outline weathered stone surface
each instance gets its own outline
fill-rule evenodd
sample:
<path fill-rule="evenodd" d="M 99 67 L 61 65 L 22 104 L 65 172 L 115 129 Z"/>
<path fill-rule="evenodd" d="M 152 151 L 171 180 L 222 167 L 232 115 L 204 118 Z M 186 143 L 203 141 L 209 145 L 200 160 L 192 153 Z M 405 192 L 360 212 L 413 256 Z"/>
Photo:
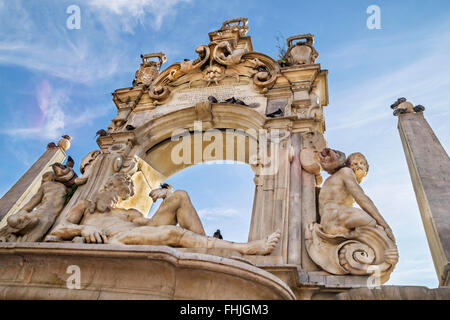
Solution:
<path fill-rule="evenodd" d="M 244 299 L 295 299 L 293 292 L 284 282 L 268 272 L 244 262 L 209 255 L 194 253 L 186 253 L 164 246 L 119 246 L 107 245 L 30 243 L 26 244 L 0 244 L 0 298 L 5 299 L 192 299 L 196 300 L 219 299 L 227 300 Z M 67 282 L 72 273 L 67 271 L 69 266 L 78 266 L 80 271 L 80 289 L 68 289 Z"/>
<path fill-rule="evenodd" d="M 446 152 L 421 112 L 415 113 L 411 110 L 406 113 L 399 115 L 398 126 L 410 174 L 428 241 L 440 285 L 447 287 L 450 283 L 450 201 L 450 158 Z M 403 102 L 400 106 L 409 102 Z"/>
<path fill-rule="evenodd" d="M 450 287 L 442 287 L 433 289 L 429 289 L 425 287 L 415 286 L 382 286 L 378 289 L 361 288 L 353 289 L 337 294 L 333 299 L 340 300 L 450 300 Z"/>
<path fill-rule="evenodd" d="M 345 155 L 341 152 L 329 149 L 325 149 L 319 153 L 321 166 L 331 175 L 324 183 L 320 192 L 318 202 L 320 218 L 320 223 L 313 223 L 308 226 L 305 237 L 307 250 L 311 259 L 324 270 L 335 275 L 369 275 L 373 274 L 383 283 L 387 281 L 398 260 L 398 252 L 392 231 L 374 204 L 359 185 L 362 179 L 367 175 L 369 167 L 367 160 L 361 153 L 352 153 L 345 161 Z M 355 201 L 361 209 L 353 207 Z"/>
<path fill-rule="evenodd" d="M 287 40 L 287 44 L 288 48 L 285 57 L 285 59 L 289 65 L 297 65 L 310 64 L 314 63 L 317 58 L 319 54 L 318 53 L 313 46 L 314 40 L 314 36 L 310 34 L 300 35 L 289 37 Z M 295 43 L 293 42 L 297 40 L 306 40 Z"/>
<path fill-rule="evenodd" d="M 129 245 L 167 245 L 178 247 L 233 249 L 243 254 L 254 255 L 266 255 L 271 253 L 279 242 L 280 232 L 274 232 L 263 239 L 244 243 L 236 243 L 206 236 L 200 219 L 186 191 L 180 190 L 173 191 L 170 185 L 164 184 L 159 188 L 151 191 L 150 196 L 154 202 L 161 197 L 163 201 L 153 216 L 149 219 L 143 217 L 142 213 L 135 209 L 125 209 L 118 207 L 118 199 L 127 200 L 135 193 L 132 178 L 124 173 L 116 173 L 109 178 L 105 184 L 98 191 L 93 201 L 85 200 L 78 202 L 69 212 L 62 222 L 54 227 L 44 240 L 50 242 L 77 241 L 81 240 L 87 243 L 103 243 Z"/>
<path fill-rule="evenodd" d="M 109 298 L 196 299 L 292 299 L 331 298 L 337 293 L 368 285 L 367 259 L 359 250 L 338 251 L 338 261 L 357 255 L 364 260 L 362 271 L 351 266 L 338 275 L 321 270 L 308 255 L 306 243 L 309 223 L 317 223 L 333 229 L 332 221 L 321 221 L 316 206 L 318 194 L 316 190 L 322 181 L 320 170 L 334 167 L 336 175 L 346 161 L 337 158 L 322 166 L 317 163 L 318 154 L 326 147 L 323 107 L 328 104 L 327 71 L 314 63 L 318 54 L 312 46 L 313 35 L 294 37 L 289 41 L 307 40 L 298 44 L 289 43 L 288 64 L 281 68 L 277 61 L 253 50 L 246 19 L 227 20 L 220 29 L 209 34 L 211 43 L 196 47 L 196 59 L 178 62 L 159 72 L 158 68 L 164 59 L 162 54 L 153 55 L 161 59 L 159 63 L 147 61 L 152 55 L 145 55 L 132 88 L 117 89 L 112 96 L 118 113 L 98 139 L 99 149 L 91 152 L 84 158 L 80 169 L 83 175 L 75 180 L 79 187 L 50 231 L 49 240 L 62 242 L 48 243 L 0 245 L 0 298 L 70 298 L 103 299 Z M 248 163 L 255 172 L 255 194 L 248 243 L 238 244 L 207 237 L 186 192 L 179 190 L 172 192 L 157 187 L 175 173 L 189 166 L 212 160 L 229 160 Z M 375 238 L 384 240 L 389 248 L 393 247 L 388 228 L 369 204 L 369 209 L 378 226 L 371 225 L 369 230 L 377 229 Z M 82 274 L 81 290 L 67 290 L 67 264 L 80 266 Z M 182 134 L 190 137 L 188 162 L 175 162 L 172 155 Z M 376 263 L 386 262 L 390 272 L 397 259 L 396 252 L 379 250 L 376 244 Z M 116 195 L 114 188 L 116 176 L 125 177 L 135 185 L 135 193 L 122 187 Z M 153 219 L 147 219 L 142 215 L 159 196 L 165 200 Z M 357 168 L 345 168 L 352 178 L 359 179 L 365 174 Z M 341 234 L 333 230 L 328 235 L 329 242 Z M 393 296 L 400 294 L 397 288 L 384 290 Z M 216 148 L 212 148 L 212 139 L 225 142 Z M 330 194 L 329 185 L 322 187 L 322 194 Z M 364 192 L 353 192 L 352 196 L 361 199 Z M 359 231 L 345 235 L 353 241 Z M 64 149 L 70 140 L 60 142 Z M 330 258 L 336 264 L 336 253 Z M 367 205 L 367 199 L 357 202 Z M 164 244 L 183 249 L 168 248 Z M 351 184 L 357 190 L 358 182 Z M 210 139 L 202 140 L 206 133 Z M 229 129 L 236 130 L 227 136 Z"/>
<path fill-rule="evenodd" d="M 0 242 L 32 242 L 41 241 L 63 208 L 65 204 L 67 189 L 63 183 L 56 181 L 54 172 L 47 172 L 43 175 L 41 185 L 35 195 L 17 212 L 7 218 L 7 225 L 0 229 Z"/>
<path fill-rule="evenodd" d="M 43 173 L 51 171 L 50 165 L 56 162 L 63 162 L 66 156 L 63 150 L 57 146 L 52 148 L 48 148 L 44 153 L 33 165 L 16 183 L 0 200 L 0 219 L 3 219 L 0 224 L 0 228 L 6 225 L 6 218 L 19 210 L 24 204 L 30 200 L 40 187 Z"/>

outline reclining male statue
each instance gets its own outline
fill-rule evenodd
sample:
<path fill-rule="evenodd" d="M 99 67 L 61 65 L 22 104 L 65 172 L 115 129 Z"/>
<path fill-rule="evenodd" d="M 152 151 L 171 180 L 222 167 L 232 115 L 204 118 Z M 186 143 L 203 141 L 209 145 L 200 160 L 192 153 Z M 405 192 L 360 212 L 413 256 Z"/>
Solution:
<path fill-rule="evenodd" d="M 71 240 L 76 237 L 82 237 L 86 243 L 103 243 L 129 245 L 164 245 L 176 247 L 195 248 L 222 248 L 235 250 L 243 254 L 262 255 L 269 254 L 275 247 L 280 237 L 280 232 L 275 232 L 264 239 L 245 243 L 236 243 L 206 236 L 199 218 L 186 192 L 181 190 L 172 192 L 170 185 L 164 185 L 160 188 L 152 191 L 150 195 L 155 202 L 158 198 L 163 198 L 163 202 L 152 218 L 146 219 L 139 210 L 118 208 L 117 204 L 120 199 L 125 200 L 134 195 L 134 186 L 130 176 L 123 173 L 116 173 L 108 179 L 107 183 L 98 191 L 94 201 L 84 200 L 77 203 L 68 213 L 64 220 L 52 230 L 46 238 L 46 241 L 54 241 Z"/>

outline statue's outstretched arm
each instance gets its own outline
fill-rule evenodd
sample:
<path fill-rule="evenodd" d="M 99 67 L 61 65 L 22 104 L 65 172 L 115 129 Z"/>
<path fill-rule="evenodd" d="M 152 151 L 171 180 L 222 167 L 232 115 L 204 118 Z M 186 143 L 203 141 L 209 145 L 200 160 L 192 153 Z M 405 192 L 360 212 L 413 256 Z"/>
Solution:
<path fill-rule="evenodd" d="M 348 168 L 349 169 L 344 171 L 344 180 L 345 186 L 348 191 L 353 197 L 362 210 L 366 212 L 376 221 L 378 225 L 389 229 L 388 225 L 380 213 L 371 199 L 366 195 L 361 187 L 356 180 L 352 169 Z"/>
<path fill-rule="evenodd" d="M 127 213 L 128 215 L 128 220 L 129 220 L 134 223 L 141 226 L 150 226 L 151 224 L 151 220 L 147 218 L 145 218 L 141 212 L 137 210 L 133 209 L 129 209 Z"/>

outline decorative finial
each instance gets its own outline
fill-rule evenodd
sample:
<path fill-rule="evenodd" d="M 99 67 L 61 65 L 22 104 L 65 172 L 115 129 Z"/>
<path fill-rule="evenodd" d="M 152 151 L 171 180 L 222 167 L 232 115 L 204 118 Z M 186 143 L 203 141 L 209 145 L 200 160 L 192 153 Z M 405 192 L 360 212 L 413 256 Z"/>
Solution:
<path fill-rule="evenodd" d="M 314 42 L 314 35 L 308 33 L 289 37 L 286 41 L 288 49 L 287 50 L 284 57 L 284 61 L 286 61 L 288 65 L 306 65 L 313 64 L 319 55 L 317 51 L 313 46 Z"/>
<path fill-rule="evenodd" d="M 68 135 L 63 135 L 61 139 L 59 140 L 58 145 L 61 149 L 65 151 L 69 149 L 71 144 L 70 143 L 71 139 L 72 141 L 72 137 Z"/>
<path fill-rule="evenodd" d="M 402 97 L 403 98 L 398 98 L 397 101 L 392 104 L 390 108 L 394 110 L 393 114 L 394 116 L 398 116 L 399 114 L 423 112 L 425 109 L 425 107 L 421 105 L 413 106 L 413 104 L 409 102 L 408 102 L 406 98 Z"/>
<path fill-rule="evenodd" d="M 246 29 L 248 29 L 247 25 L 248 23 L 248 18 L 245 18 L 241 17 L 239 18 L 230 19 L 225 21 L 224 21 L 220 30 L 223 30 L 236 27 Z"/>
<path fill-rule="evenodd" d="M 135 74 L 135 78 L 133 81 L 133 86 L 143 85 L 146 86 L 151 85 L 154 80 L 156 79 L 159 74 L 159 71 L 162 65 L 167 59 L 165 54 L 161 52 L 158 53 L 142 54 L 140 56 L 142 60 L 140 67 Z M 158 61 L 150 60 L 157 57 Z"/>

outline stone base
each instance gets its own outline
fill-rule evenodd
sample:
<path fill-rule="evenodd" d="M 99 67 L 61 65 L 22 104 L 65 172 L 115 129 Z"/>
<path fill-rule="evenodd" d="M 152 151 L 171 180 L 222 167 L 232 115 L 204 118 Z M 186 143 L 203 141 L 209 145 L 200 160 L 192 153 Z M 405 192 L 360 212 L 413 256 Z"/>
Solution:
<path fill-rule="evenodd" d="M 333 299 L 340 300 L 450 300 L 450 287 L 443 287 L 432 289 L 419 286 L 383 286 L 379 289 L 372 289 L 364 288 L 352 289 L 336 295 Z"/>
<path fill-rule="evenodd" d="M 295 296 L 291 289 L 277 277 L 247 262 L 199 253 L 182 252 L 166 246 L 130 246 L 54 243 L 2 243 L 0 247 L 0 299 L 184 299 L 205 300 L 210 299 L 227 300 L 280 299 L 293 300 Z M 78 266 L 80 271 L 80 289 L 68 289 L 67 283 L 73 275 L 68 266 Z"/>

